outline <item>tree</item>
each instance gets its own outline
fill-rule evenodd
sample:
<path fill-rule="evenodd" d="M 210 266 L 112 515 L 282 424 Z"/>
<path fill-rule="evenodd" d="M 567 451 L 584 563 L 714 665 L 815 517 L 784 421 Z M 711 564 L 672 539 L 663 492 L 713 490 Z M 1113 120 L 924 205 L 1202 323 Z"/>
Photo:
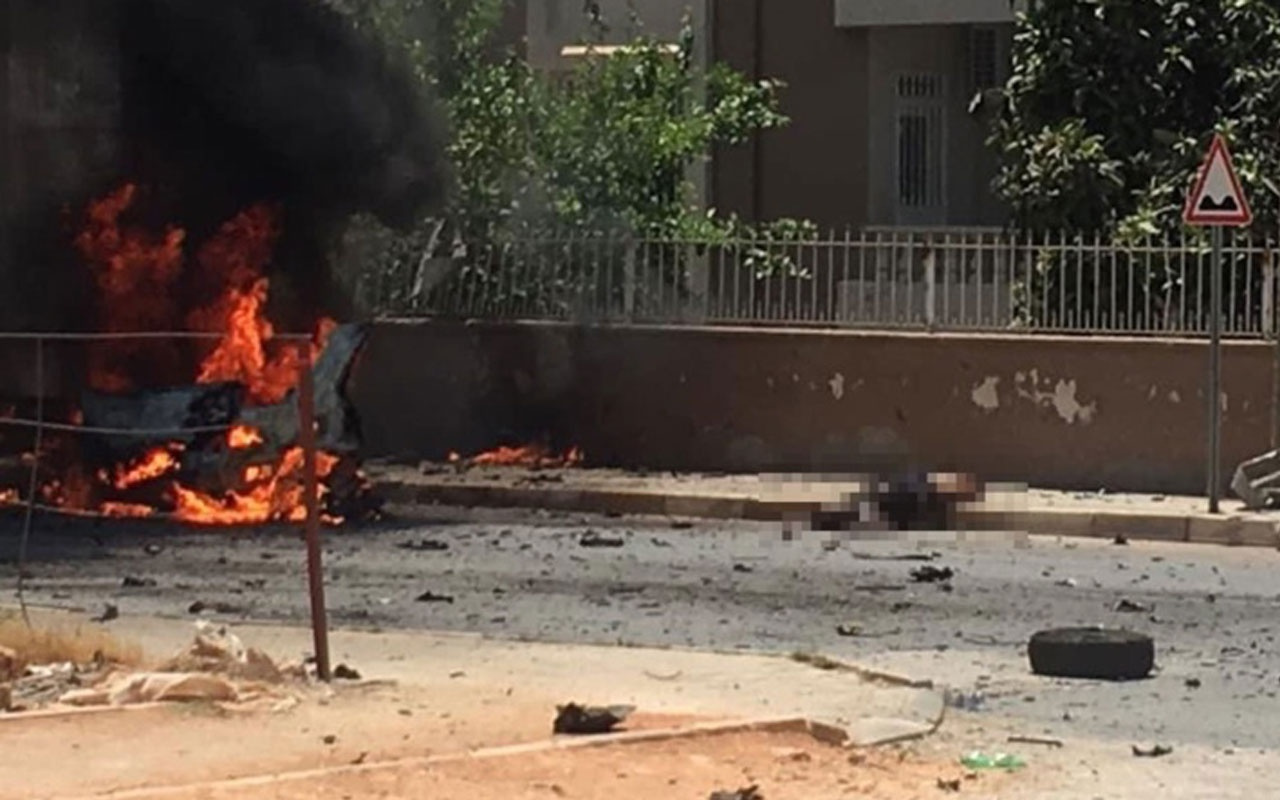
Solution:
<path fill-rule="evenodd" d="M 414 295 L 423 292 L 422 266 L 433 257 L 458 257 L 474 271 L 478 255 L 540 237 L 683 238 L 719 244 L 747 234 L 791 241 L 813 233 L 811 227 L 790 219 L 766 226 L 749 226 L 696 205 L 688 178 L 691 167 L 702 162 L 716 145 L 741 143 L 757 131 L 778 127 L 788 121 L 777 109 L 778 82 L 750 80 L 721 64 L 702 70 L 695 57 L 695 32 L 688 19 L 676 48 L 643 35 L 635 19 L 630 44 L 605 56 L 590 53 L 565 76 L 542 75 L 493 39 L 507 0 L 330 0 L 351 15 L 354 23 L 376 33 L 408 56 L 422 81 L 439 97 L 452 135 L 448 151 L 455 182 L 445 213 L 410 236 L 391 239 L 382 260 L 382 271 L 417 273 L 418 279 L 396 281 Z M 605 21 L 587 11 L 598 41 Z M 780 259 L 755 258 L 756 267 L 783 265 Z"/>
<path fill-rule="evenodd" d="M 1228 134 L 1243 183 L 1259 213 L 1257 224 L 1268 232 L 1276 227 L 1276 203 L 1268 198 L 1264 177 L 1280 175 L 1280 3 L 1275 0 L 1039 0 L 1019 23 L 1014 50 L 1014 67 L 992 141 L 1003 158 L 996 186 L 1022 228 L 1112 233 L 1129 237 L 1173 232 L 1180 227 L 1180 212 L 1188 185 L 1214 130 Z"/>

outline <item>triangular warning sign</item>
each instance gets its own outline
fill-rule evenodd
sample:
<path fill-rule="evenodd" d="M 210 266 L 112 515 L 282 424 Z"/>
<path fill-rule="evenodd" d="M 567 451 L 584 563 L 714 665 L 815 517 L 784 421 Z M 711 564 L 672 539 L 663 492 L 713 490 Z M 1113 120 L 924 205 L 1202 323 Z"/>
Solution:
<path fill-rule="evenodd" d="M 1208 154 L 1202 166 L 1184 212 L 1184 220 L 1188 225 L 1205 226 L 1245 226 L 1251 224 L 1253 217 L 1251 209 L 1243 191 L 1226 143 L 1221 135 L 1215 135 Z"/>

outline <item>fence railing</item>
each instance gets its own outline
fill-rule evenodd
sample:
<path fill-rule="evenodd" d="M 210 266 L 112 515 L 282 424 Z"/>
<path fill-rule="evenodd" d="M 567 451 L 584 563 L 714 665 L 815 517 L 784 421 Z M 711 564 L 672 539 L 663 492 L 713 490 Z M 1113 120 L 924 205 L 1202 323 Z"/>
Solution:
<path fill-rule="evenodd" d="M 360 289 L 364 306 L 382 315 L 499 319 L 549 319 L 593 323 L 784 325 L 1146 335 L 1201 335 L 1209 329 L 1209 243 L 1189 236 L 1118 244 L 1094 237 L 973 232 L 920 233 L 862 232 L 802 241 L 709 242 L 589 236 L 530 239 L 414 263 L 364 276 Z M 1236 338 L 1270 335 L 1276 328 L 1277 262 L 1272 244 L 1240 234 L 1228 236 L 1224 251 L 1223 332 Z"/>

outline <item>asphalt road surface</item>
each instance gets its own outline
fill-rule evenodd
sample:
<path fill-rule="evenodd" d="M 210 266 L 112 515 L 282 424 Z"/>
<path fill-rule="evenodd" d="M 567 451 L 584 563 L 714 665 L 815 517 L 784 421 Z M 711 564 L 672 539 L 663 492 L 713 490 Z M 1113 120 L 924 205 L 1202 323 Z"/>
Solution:
<path fill-rule="evenodd" d="M 512 511 L 432 510 L 373 526 L 332 531 L 327 537 L 328 601 L 334 626 L 452 630 L 548 641 L 819 653 L 929 678 L 967 693 L 976 712 L 1020 720 L 1030 733 L 1208 745 L 1225 749 L 1270 746 L 1280 690 L 1280 554 L 1268 550 L 1041 539 L 1029 540 L 840 541 L 816 532 L 785 542 L 777 526 L 735 522 L 676 524 L 669 521 Z M 38 518 L 28 560 L 27 602 L 82 611 L 88 619 L 113 603 L 121 613 L 194 617 L 192 604 L 204 603 L 206 618 L 306 621 L 308 610 L 302 545 L 297 531 L 191 531 L 153 523 L 99 523 Z M 1118 684 L 1040 679 L 1029 674 L 1024 643 L 1037 628 L 1099 623 L 1147 632 L 1157 637 L 1157 673 L 1151 680 Z M 16 582 L 17 521 L 0 520 L 0 578 L 8 601 Z M 931 565 L 956 570 L 949 584 L 916 583 L 909 573 L 926 563 L 895 558 L 934 554 Z M 1149 610 L 1116 611 L 1124 599 Z M 606 540 L 584 547 L 583 536 Z"/>

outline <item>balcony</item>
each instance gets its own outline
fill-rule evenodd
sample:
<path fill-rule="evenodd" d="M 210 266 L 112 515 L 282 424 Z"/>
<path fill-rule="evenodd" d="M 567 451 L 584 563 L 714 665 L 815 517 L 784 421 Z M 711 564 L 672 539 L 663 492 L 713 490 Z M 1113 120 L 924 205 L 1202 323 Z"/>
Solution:
<path fill-rule="evenodd" d="M 848 28 L 885 26 L 1013 23 L 1016 13 L 1026 10 L 1030 0 L 835 0 L 835 22 L 837 27 Z"/>

